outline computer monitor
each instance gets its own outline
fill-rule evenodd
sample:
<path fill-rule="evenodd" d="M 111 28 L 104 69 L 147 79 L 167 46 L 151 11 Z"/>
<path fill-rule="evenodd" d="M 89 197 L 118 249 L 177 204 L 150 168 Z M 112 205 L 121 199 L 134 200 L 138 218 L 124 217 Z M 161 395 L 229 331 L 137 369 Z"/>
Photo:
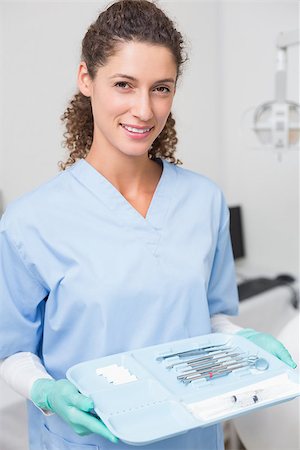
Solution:
<path fill-rule="evenodd" d="M 229 207 L 230 215 L 230 231 L 233 253 L 235 259 L 241 258 L 245 256 L 245 251 L 243 231 L 242 217 L 241 206 L 236 206 L 232 207 Z"/>

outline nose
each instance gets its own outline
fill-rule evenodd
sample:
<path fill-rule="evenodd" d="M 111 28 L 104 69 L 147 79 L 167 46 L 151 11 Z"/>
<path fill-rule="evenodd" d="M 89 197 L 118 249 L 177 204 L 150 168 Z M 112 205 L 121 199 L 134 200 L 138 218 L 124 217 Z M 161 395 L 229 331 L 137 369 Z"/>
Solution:
<path fill-rule="evenodd" d="M 135 97 L 133 106 L 132 107 L 132 114 L 140 120 L 146 122 L 150 120 L 153 116 L 153 113 L 151 99 L 149 93 L 150 92 L 140 92 L 139 94 L 137 93 Z"/>

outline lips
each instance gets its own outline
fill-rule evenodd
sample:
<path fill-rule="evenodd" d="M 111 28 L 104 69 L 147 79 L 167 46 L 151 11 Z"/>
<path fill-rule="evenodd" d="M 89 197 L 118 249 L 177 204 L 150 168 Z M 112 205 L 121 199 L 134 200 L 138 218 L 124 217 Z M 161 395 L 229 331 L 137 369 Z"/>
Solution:
<path fill-rule="evenodd" d="M 121 125 L 122 127 L 128 131 L 132 133 L 141 134 L 139 135 L 145 134 L 151 131 L 154 127 L 141 127 L 136 125 L 122 124 Z"/>

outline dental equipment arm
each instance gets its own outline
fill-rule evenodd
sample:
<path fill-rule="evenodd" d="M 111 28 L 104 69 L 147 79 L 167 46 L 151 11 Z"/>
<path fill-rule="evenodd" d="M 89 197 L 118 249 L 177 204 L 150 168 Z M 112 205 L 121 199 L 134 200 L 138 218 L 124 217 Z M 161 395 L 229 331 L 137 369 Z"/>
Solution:
<path fill-rule="evenodd" d="M 297 364 L 293 360 L 290 354 L 283 344 L 271 335 L 266 333 L 262 333 L 249 328 L 244 329 L 232 323 L 226 315 L 222 314 L 218 314 L 211 317 L 211 324 L 212 332 L 218 332 L 223 333 L 236 334 L 244 337 L 248 339 L 268 352 L 272 354 L 281 360 L 285 363 L 293 368 L 297 368 Z"/>

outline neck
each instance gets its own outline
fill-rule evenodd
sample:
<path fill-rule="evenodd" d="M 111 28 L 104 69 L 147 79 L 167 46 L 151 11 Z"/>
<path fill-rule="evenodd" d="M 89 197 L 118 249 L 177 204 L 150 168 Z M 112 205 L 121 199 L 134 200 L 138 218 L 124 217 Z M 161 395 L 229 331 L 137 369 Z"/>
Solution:
<path fill-rule="evenodd" d="M 92 165 L 96 170 L 113 184 L 115 188 L 125 196 L 133 196 L 137 195 L 141 192 L 146 192 L 152 189 L 153 183 L 161 176 L 161 168 L 159 164 L 149 159 L 148 154 L 144 154 L 139 156 L 130 156 L 119 153 L 107 152 L 102 152 L 92 146 L 85 160 Z"/>

